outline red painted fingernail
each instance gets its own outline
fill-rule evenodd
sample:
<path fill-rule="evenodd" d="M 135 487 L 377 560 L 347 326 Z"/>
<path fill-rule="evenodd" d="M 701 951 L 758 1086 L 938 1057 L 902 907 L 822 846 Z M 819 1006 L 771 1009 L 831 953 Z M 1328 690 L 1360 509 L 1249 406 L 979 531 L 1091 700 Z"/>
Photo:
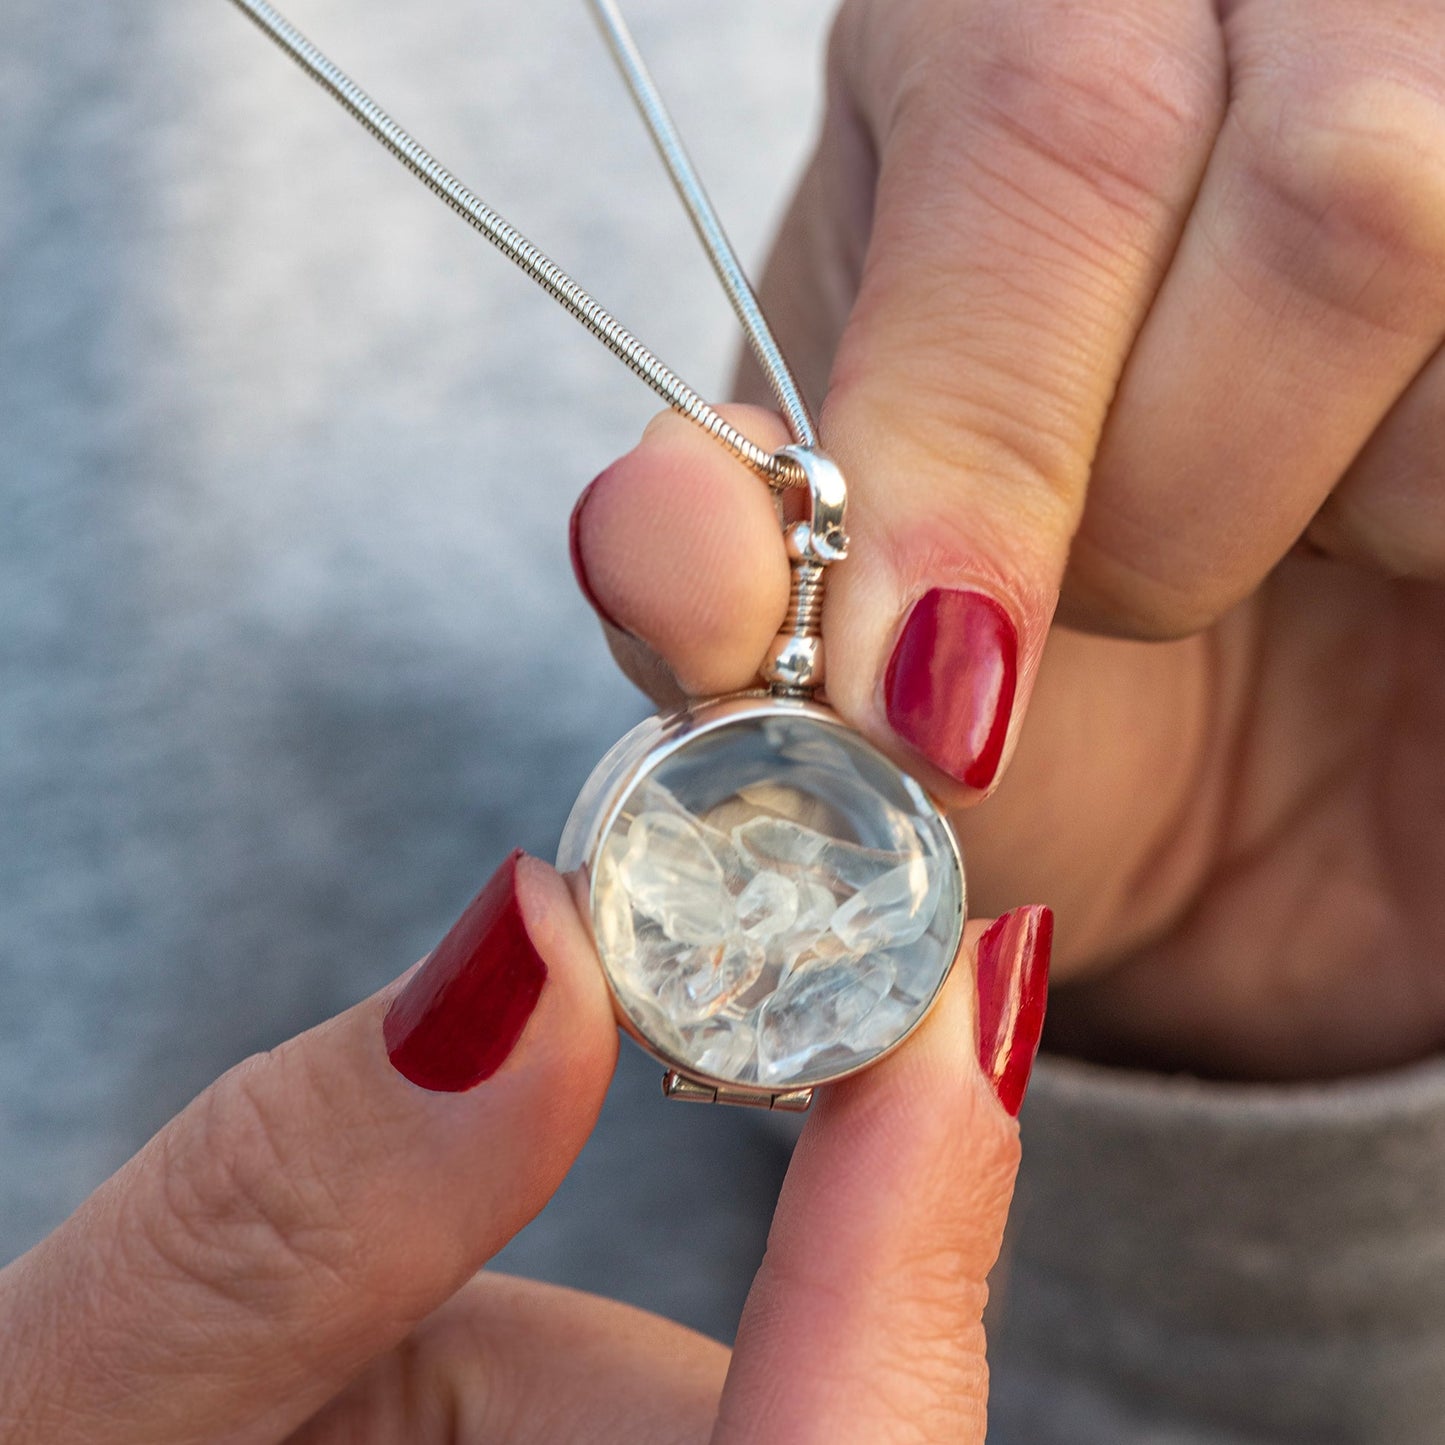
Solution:
<path fill-rule="evenodd" d="M 576 581 L 585 598 L 603 622 L 621 631 L 627 631 L 612 615 L 598 598 L 590 582 L 582 555 L 580 541 L 581 522 L 585 508 L 597 485 L 608 474 L 606 469 L 583 489 L 572 511 L 569 524 L 569 554 Z"/>
<path fill-rule="evenodd" d="M 471 903 L 391 1005 L 383 1022 L 384 1039 L 392 1065 L 411 1082 L 432 1091 L 460 1093 L 495 1074 L 513 1050 L 536 1004 L 548 972 L 530 939 L 516 897 L 516 870 L 522 852 L 513 853 Z"/>
<path fill-rule="evenodd" d="M 984 790 L 994 781 L 1001 760 L 1016 690 L 1018 641 L 1014 623 L 996 599 L 978 591 L 933 589 L 916 601 L 903 626 L 886 670 L 884 689 L 887 716 L 895 732 L 941 770 L 967 786 Z"/>
<path fill-rule="evenodd" d="M 1045 1014 L 1049 968 L 1053 934 L 1053 914 L 1047 907 L 1018 908 L 1000 917 L 981 937 L 977 951 L 977 979 L 979 999 L 979 1060 L 1006 1111 L 1016 1118 L 1021 1106 L 1039 1045 Z"/>

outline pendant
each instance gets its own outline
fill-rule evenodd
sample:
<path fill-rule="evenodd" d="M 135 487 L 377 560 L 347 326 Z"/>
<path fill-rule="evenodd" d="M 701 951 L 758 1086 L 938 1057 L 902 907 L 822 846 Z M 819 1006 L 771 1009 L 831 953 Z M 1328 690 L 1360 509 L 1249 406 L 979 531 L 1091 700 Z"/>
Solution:
<path fill-rule="evenodd" d="M 836 466 L 815 448 L 791 447 L 778 454 L 796 461 L 808 480 L 810 516 L 787 531 L 793 578 L 791 611 L 762 671 L 770 688 L 709 701 L 640 723 L 611 749 L 583 787 L 564 830 L 556 863 L 563 872 L 580 871 L 592 933 L 622 1028 L 666 1065 L 665 1092 L 680 1099 L 806 1109 L 814 1087 L 846 1077 L 892 1051 L 918 1026 L 945 982 L 959 949 L 966 911 L 961 853 L 951 826 L 921 785 L 815 699 L 823 664 L 818 630 L 824 569 L 847 552 L 842 523 L 846 491 Z"/>
<path fill-rule="evenodd" d="M 784 529 L 792 576 L 789 614 L 760 671 L 764 688 L 644 722 L 613 747 L 584 787 L 563 833 L 557 864 L 582 882 L 591 929 L 622 1027 L 666 1064 L 665 1092 L 681 1099 L 806 1109 L 814 1087 L 845 1077 L 889 1053 L 919 1024 L 942 987 L 961 945 L 965 902 L 963 866 L 954 831 L 920 784 L 849 728 L 822 701 L 821 609 L 826 569 L 846 557 L 846 484 L 837 466 L 818 449 L 808 408 L 614 1 L 591 0 L 593 10 L 797 442 L 771 454 L 734 428 L 532 243 L 468 189 L 266 0 L 231 1 L 432 191 L 529 275 L 663 397 L 776 489 L 802 488 L 804 517 Z"/>

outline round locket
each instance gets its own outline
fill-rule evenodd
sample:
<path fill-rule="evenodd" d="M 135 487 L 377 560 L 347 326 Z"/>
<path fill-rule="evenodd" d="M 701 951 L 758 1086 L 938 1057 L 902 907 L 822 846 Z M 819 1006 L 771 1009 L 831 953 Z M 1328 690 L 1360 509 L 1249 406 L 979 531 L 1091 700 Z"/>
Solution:
<path fill-rule="evenodd" d="M 925 1016 L 958 954 L 965 912 L 964 872 L 954 831 L 920 785 L 820 703 L 761 692 L 708 701 L 671 716 L 649 718 L 621 739 L 595 769 L 572 810 L 559 849 L 558 868 L 582 870 L 593 937 L 624 1028 L 669 1067 L 668 1093 L 684 1097 L 801 1109 L 813 1087 L 854 1073 L 896 1047 Z"/>

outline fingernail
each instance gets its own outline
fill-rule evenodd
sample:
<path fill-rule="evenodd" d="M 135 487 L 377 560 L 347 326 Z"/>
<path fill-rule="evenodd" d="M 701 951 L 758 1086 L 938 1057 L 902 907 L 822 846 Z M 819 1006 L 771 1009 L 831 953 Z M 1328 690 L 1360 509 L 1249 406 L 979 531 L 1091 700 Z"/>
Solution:
<path fill-rule="evenodd" d="M 548 972 L 530 939 L 516 897 L 516 869 L 522 854 L 514 852 L 471 903 L 391 1005 L 383 1022 L 384 1041 L 393 1066 L 410 1081 L 430 1091 L 464 1092 L 493 1075 L 512 1052 L 536 1004 Z"/>
<path fill-rule="evenodd" d="M 1008 1114 L 1018 1117 L 1039 1045 L 1045 1013 L 1054 916 L 1047 906 L 1018 908 L 1000 917 L 981 937 L 977 951 L 977 971 L 980 1062 Z"/>
<path fill-rule="evenodd" d="M 885 673 L 885 702 L 888 719 L 895 732 L 937 767 L 968 787 L 984 790 L 993 782 L 1000 765 L 1016 689 L 1018 638 L 1012 619 L 998 601 L 978 591 L 936 588 L 923 595 L 908 613 Z"/>
<path fill-rule="evenodd" d="M 572 511 L 569 524 L 569 554 L 576 581 L 585 598 L 603 622 L 621 631 L 627 631 L 599 600 L 590 582 L 581 550 L 580 539 L 581 522 L 585 508 L 597 485 L 608 474 L 605 469 L 583 489 Z"/>

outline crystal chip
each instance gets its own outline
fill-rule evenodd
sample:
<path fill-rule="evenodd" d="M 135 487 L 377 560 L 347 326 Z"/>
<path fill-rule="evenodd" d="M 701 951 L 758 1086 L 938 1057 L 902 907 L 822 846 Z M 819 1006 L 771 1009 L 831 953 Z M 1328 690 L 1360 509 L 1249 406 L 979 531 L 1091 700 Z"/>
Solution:
<path fill-rule="evenodd" d="M 798 883 L 799 909 L 793 928 L 800 933 L 805 931 L 815 936 L 820 935 L 829 928 L 837 903 L 833 890 L 812 878 L 805 878 Z"/>
<path fill-rule="evenodd" d="M 750 1081 L 756 1078 L 756 1031 L 748 1023 L 713 1017 L 699 1026 L 685 1031 L 685 1044 L 690 1058 L 702 1073 L 731 1081 Z"/>
<path fill-rule="evenodd" d="M 892 985 L 892 967 L 883 959 L 842 962 L 792 975 L 763 1005 L 758 1027 L 760 1077 L 766 1081 L 794 1075 L 825 1050 L 849 1043 L 856 1051 L 861 1028 L 865 1049 L 870 1041 L 864 1023 Z M 886 1046 L 886 1038 L 871 1051 Z"/>
<path fill-rule="evenodd" d="M 853 888 L 862 888 L 901 861 L 897 852 L 865 848 L 831 837 L 785 818 L 765 814 L 732 829 L 732 843 L 743 862 L 757 868 L 767 867 L 791 873 L 806 871 L 815 877 L 832 882 L 841 882 Z"/>
<path fill-rule="evenodd" d="M 837 909 L 832 919 L 832 929 L 847 946 L 859 952 L 898 947 L 914 942 L 926 932 L 936 910 L 938 897 L 937 870 L 930 861 L 920 856 L 881 875 L 863 887 Z"/>
<path fill-rule="evenodd" d="M 831 919 L 837 907 L 837 898 L 833 891 L 813 878 L 805 877 L 797 882 L 799 902 L 798 912 L 794 923 L 774 941 L 784 969 L 788 971 L 821 958 L 833 961 L 852 954 L 830 930 Z"/>
<path fill-rule="evenodd" d="M 775 867 L 806 868 L 817 858 L 829 841 L 824 835 L 780 817 L 766 815 L 755 817 L 733 828 L 732 841 L 743 860 L 754 867 L 761 868 Z"/>
<path fill-rule="evenodd" d="M 845 1035 L 843 1041 L 850 1048 L 870 1052 L 876 1051 L 879 1038 L 894 1041 L 903 1038 L 918 1020 L 923 1010 L 923 1003 L 901 999 L 895 989 L 884 996 L 872 1010 L 855 1024 Z"/>
<path fill-rule="evenodd" d="M 765 964 L 763 949 L 749 940 L 734 936 L 710 945 L 667 945 L 644 954 L 638 974 L 649 990 L 677 1023 L 684 1025 L 712 1017 L 755 982 Z"/>
<path fill-rule="evenodd" d="M 598 946 L 604 956 L 621 961 L 632 959 L 636 945 L 632 908 L 623 890 L 617 853 L 614 848 L 604 849 L 599 862 L 597 885 L 599 900 L 605 900 L 598 910 Z"/>
<path fill-rule="evenodd" d="M 627 849 L 619 867 L 619 880 L 634 909 L 659 923 L 670 940 L 698 944 L 714 943 L 732 931 L 735 910 L 725 884 L 723 869 L 697 826 L 685 818 L 657 810 L 638 814 L 629 828 Z"/>
<path fill-rule="evenodd" d="M 762 940 L 787 931 L 795 924 L 799 910 L 799 890 L 795 884 L 778 873 L 764 870 L 755 874 L 737 897 L 735 904 L 738 924 L 746 937 Z"/>

